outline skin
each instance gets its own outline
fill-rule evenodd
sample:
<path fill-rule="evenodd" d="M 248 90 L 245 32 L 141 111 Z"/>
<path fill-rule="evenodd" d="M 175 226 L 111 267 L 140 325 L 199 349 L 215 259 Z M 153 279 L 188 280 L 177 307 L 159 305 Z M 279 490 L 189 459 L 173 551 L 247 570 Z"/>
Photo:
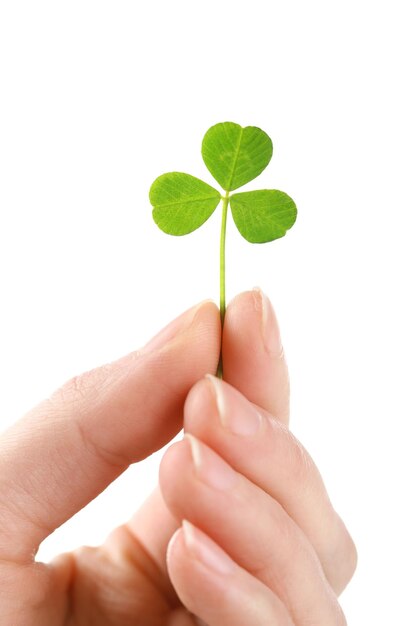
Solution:
<path fill-rule="evenodd" d="M 0 437 L 0 625 L 11 626 L 197 626 L 255 626 L 273 624 L 280 626 L 338 626 L 346 623 L 337 598 L 355 572 L 356 552 L 351 537 L 330 503 L 318 470 L 307 452 L 289 431 L 289 382 L 278 326 L 270 302 L 258 289 L 238 295 L 228 306 L 223 335 L 224 382 L 205 375 L 216 371 L 220 342 L 219 312 L 213 302 L 204 302 L 176 319 L 143 349 L 71 380 Z M 39 543 L 116 479 L 130 464 L 141 460 L 168 442 L 184 426 L 186 437 L 169 448 L 161 461 L 159 486 L 125 525 L 115 529 L 100 548 L 84 547 L 44 564 L 34 560 Z"/>

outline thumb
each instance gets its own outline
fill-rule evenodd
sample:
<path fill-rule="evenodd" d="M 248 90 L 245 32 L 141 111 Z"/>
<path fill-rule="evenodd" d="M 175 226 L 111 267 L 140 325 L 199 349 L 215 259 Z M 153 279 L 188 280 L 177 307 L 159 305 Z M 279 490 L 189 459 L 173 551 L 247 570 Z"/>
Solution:
<path fill-rule="evenodd" d="M 96 496 L 133 462 L 141 460 L 168 442 L 182 426 L 182 411 L 185 398 L 192 385 L 207 372 L 214 372 L 217 364 L 220 342 L 220 325 L 217 307 L 212 302 L 204 302 L 176 319 L 144 348 L 115 362 L 74 378 L 34 409 L 0 437 L 0 559 L 24 562 L 32 559 L 44 538 Z"/>

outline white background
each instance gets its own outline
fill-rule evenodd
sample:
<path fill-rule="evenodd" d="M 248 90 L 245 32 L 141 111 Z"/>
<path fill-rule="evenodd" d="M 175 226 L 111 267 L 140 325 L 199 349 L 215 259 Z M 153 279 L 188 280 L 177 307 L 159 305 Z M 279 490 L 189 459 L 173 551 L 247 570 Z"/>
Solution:
<path fill-rule="evenodd" d="M 202 229 L 184 238 L 168 238 L 153 225 L 147 189 L 158 174 L 172 170 L 186 171 L 212 182 L 200 156 L 200 141 L 208 126 L 226 119 L 263 128 L 273 139 L 275 151 L 269 168 L 247 188 L 277 187 L 294 197 L 300 210 L 297 223 L 284 239 L 264 246 L 252 246 L 239 237 L 230 219 L 228 233 L 227 297 L 259 284 L 269 294 L 278 312 L 292 379 L 292 430 L 315 457 L 334 502 L 357 542 L 360 567 L 341 601 L 351 626 L 415 624 L 416 514 L 412 512 L 417 477 L 415 456 L 416 386 L 416 160 L 415 25 L 412 2 L 379 0 L 258 2 L 117 1 L 28 2 L 0 1 L 0 226 L 1 318 L 0 330 L 0 426 L 4 428 L 71 376 L 137 348 L 173 317 L 202 298 L 217 298 L 219 210 Z M 133 467 L 101 496 L 43 544 L 40 559 L 83 543 L 98 544 L 115 524 L 121 523 L 134 511 L 157 478 L 158 454 L 145 464 Z"/>

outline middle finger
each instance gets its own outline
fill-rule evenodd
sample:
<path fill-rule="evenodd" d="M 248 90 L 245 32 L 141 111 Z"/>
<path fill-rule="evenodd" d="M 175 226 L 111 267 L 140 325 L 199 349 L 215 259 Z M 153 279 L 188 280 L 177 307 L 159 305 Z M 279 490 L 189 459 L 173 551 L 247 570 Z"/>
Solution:
<path fill-rule="evenodd" d="M 233 467 L 279 502 L 288 514 L 302 530 L 316 551 L 328 580 L 336 593 L 340 593 L 352 576 L 356 562 L 356 551 L 352 540 L 343 522 L 332 506 L 319 472 L 308 453 L 292 434 L 287 427 L 251 403 L 239 392 L 230 385 L 213 377 L 208 377 L 194 386 L 186 401 L 184 417 L 185 430 L 205 442 Z"/>

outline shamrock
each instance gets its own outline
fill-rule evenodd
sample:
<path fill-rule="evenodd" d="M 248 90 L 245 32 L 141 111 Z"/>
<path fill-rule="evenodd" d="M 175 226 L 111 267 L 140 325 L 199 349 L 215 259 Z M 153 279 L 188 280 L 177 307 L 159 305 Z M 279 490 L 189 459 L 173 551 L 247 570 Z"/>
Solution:
<path fill-rule="evenodd" d="M 170 235 L 185 235 L 199 228 L 212 214 L 222 200 L 222 216 L 220 246 L 220 311 L 222 326 L 226 308 L 225 287 L 225 248 L 227 215 L 229 204 L 234 222 L 241 235 L 251 243 L 264 243 L 283 237 L 296 221 L 297 209 L 293 200 L 284 192 L 272 189 L 232 193 L 260 175 L 271 160 L 273 149 L 272 142 L 268 135 L 260 129 L 252 126 L 244 127 L 232 122 L 224 122 L 212 126 L 205 134 L 202 144 L 202 157 L 209 171 L 223 190 L 224 194 L 205 182 L 187 173 L 172 172 L 161 175 L 155 180 L 150 189 L 150 201 L 153 207 L 153 219 L 161 230 Z"/>

